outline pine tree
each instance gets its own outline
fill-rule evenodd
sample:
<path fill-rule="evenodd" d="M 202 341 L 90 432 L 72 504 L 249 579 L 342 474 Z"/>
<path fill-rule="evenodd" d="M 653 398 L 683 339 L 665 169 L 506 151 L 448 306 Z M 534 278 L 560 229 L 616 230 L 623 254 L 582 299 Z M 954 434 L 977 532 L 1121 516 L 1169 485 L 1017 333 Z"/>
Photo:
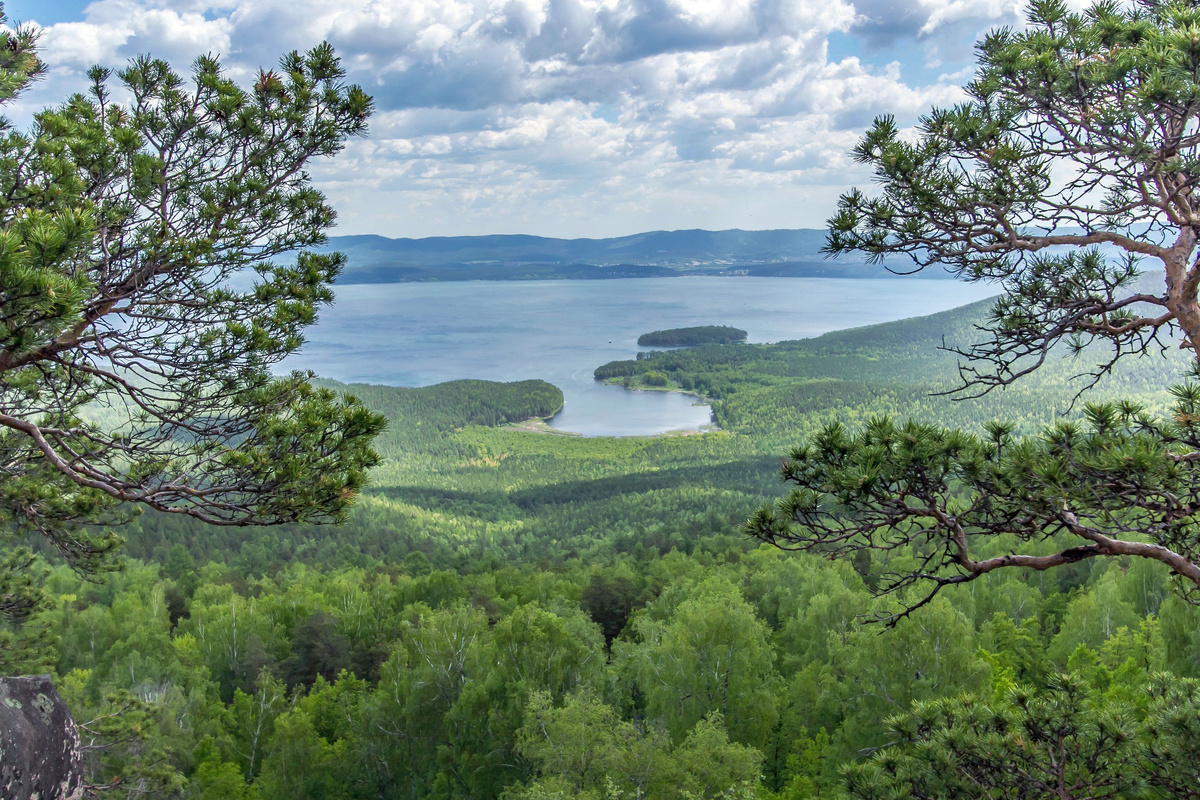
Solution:
<path fill-rule="evenodd" d="M 854 152 L 857 160 L 873 169 L 879 193 L 848 192 L 830 222 L 829 254 L 860 253 L 873 261 L 899 257 L 914 268 L 945 267 L 965 281 L 999 281 L 1006 292 L 994 306 L 984 342 L 960 351 L 964 396 L 1001 389 L 1042 366 L 1053 352 L 1105 353 L 1085 384 L 1101 379 L 1124 357 L 1156 354 L 1175 343 L 1200 355 L 1200 201 L 1200 7 L 1191 2 L 1099 3 L 1073 14 L 1061 0 L 1039 0 L 1030 6 L 1027 28 L 992 31 L 978 46 L 979 68 L 962 104 L 932 111 L 909 137 L 890 116 L 878 119 Z M 891 564 L 876 582 L 878 592 L 900 596 L 901 608 L 881 615 L 891 623 L 931 600 L 940 590 L 1010 566 L 1044 570 L 1096 557 L 1133 556 L 1154 559 L 1170 569 L 1189 598 L 1200 589 L 1200 389 L 1191 376 L 1173 389 L 1176 404 L 1172 416 L 1158 420 L 1133 403 L 1087 405 L 1082 421 L 1061 422 L 1033 438 L 1014 438 L 1012 426 L 996 422 L 982 434 L 877 419 L 855 434 L 835 424 L 790 453 L 781 474 L 793 489 L 776 507 L 763 509 L 747 525 L 750 534 L 780 546 L 860 559 L 865 552 Z M 1160 289 L 1143 289 L 1145 264 L 1164 270 Z"/>
<path fill-rule="evenodd" d="M 76 569 L 92 573 L 111 568 L 121 540 L 110 526 L 142 507 L 224 526 L 340 521 L 377 457 L 370 444 L 384 422 L 355 399 L 311 386 L 306 374 L 277 375 L 271 370 L 303 343 L 303 330 L 333 298 L 330 286 L 344 263 L 340 255 L 314 252 L 335 214 L 312 184 L 305 165 L 340 152 L 347 138 L 364 134 L 373 102 L 359 87 L 343 83 L 344 71 L 328 43 L 304 53 L 290 53 L 246 90 L 230 79 L 213 56 L 200 57 L 187 81 L 163 61 L 141 56 L 116 74 L 98 66 L 90 71 L 91 89 L 39 114 L 26 132 L 0 119 L 0 531 L 12 545 L 41 536 Z M 35 31 L 20 27 L 0 35 L 0 103 L 10 100 L 42 72 Z M 28 549 L 17 549 L 4 562 L 0 577 L 0 618 L 19 622 L 37 606 L 36 581 L 30 579 Z"/>

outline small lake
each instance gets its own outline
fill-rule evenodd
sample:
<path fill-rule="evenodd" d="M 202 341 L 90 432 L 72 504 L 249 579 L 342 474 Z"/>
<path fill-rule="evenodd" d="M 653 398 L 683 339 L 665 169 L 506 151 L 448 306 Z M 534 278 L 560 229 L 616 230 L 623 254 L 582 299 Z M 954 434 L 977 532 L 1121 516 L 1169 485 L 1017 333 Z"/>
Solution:
<path fill-rule="evenodd" d="M 589 436 L 633 436 L 700 427 L 711 422 L 710 407 L 679 393 L 636 392 L 594 381 L 593 369 L 608 361 L 635 357 L 637 336 L 653 330 L 708 324 L 730 325 L 747 330 L 750 342 L 772 342 L 816 336 L 825 332 L 934 313 L 996 294 L 996 288 L 944 280 L 705 277 L 571 281 L 405 283 L 337 286 L 337 304 L 322 313 L 320 322 L 308 331 L 306 346 L 284 364 L 286 368 L 307 369 L 338 381 L 418 386 L 465 378 L 505 381 L 541 378 L 562 389 L 565 407 L 550 423 L 556 428 Z"/>

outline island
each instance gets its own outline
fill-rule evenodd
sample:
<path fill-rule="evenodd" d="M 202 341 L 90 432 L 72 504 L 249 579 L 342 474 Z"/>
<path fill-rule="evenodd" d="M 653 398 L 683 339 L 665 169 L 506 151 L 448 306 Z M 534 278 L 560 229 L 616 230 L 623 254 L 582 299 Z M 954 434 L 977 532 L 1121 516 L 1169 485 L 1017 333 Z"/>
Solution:
<path fill-rule="evenodd" d="M 669 347 L 680 347 L 710 344 L 728 344 L 745 341 L 748 335 L 747 331 L 728 326 L 707 325 L 655 331 L 641 335 L 636 342 L 640 346 Z"/>

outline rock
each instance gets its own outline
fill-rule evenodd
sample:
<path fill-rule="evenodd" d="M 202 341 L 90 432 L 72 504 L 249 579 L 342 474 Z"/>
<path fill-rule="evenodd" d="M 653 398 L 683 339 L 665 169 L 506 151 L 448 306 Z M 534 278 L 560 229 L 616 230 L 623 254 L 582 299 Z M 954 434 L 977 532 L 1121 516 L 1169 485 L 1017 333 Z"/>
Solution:
<path fill-rule="evenodd" d="M 71 713 L 53 686 L 50 675 L 25 677 L 0 678 L 0 800 L 79 800 L 83 793 L 82 756 L 78 731 Z"/>

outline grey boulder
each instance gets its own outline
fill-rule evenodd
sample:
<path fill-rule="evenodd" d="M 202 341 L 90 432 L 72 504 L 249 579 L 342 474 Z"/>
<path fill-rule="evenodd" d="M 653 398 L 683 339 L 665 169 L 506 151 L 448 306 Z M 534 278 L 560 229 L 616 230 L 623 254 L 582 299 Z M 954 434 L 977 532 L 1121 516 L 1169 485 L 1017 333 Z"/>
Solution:
<path fill-rule="evenodd" d="M 0 800 L 79 800 L 83 794 L 82 759 L 79 734 L 73 717 L 54 687 L 49 675 L 41 676 L 0 678 Z"/>

